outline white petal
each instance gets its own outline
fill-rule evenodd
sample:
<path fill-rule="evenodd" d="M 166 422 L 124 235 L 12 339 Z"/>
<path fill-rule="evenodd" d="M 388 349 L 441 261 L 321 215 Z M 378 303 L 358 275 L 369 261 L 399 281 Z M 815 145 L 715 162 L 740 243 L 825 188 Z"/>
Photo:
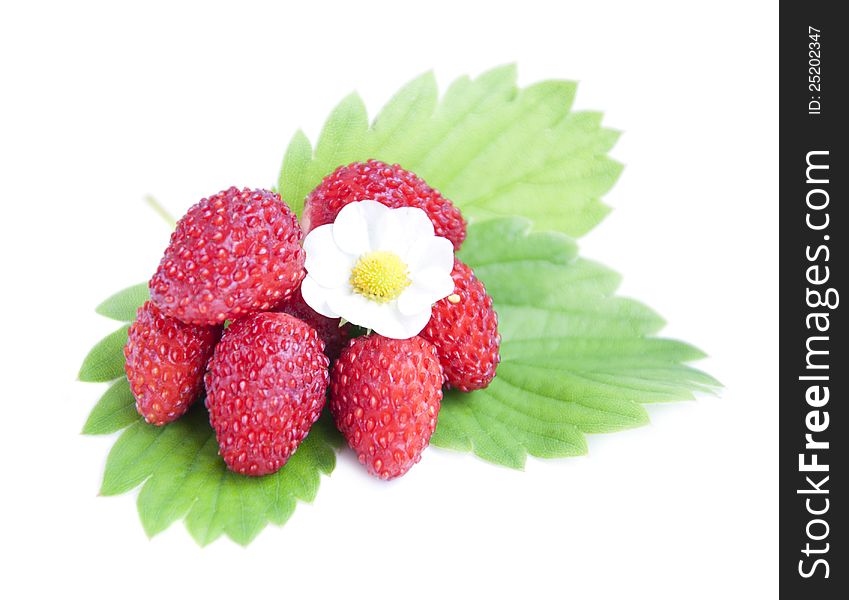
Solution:
<path fill-rule="evenodd" d="M 401 295 L 398 299 L 398 310 L 405 315 L 412 315 L 425 310 L 429 310 L 432 304 L 453 293 L 455 286 L 453 280 L 449 274 L 437 269 L 429 269 L 417 273 L 416 279 L 412 283 Z"/>
<path fill-rule="evenodd" d="M 455 285 L 450 273 L 440 269 L 433 268 L 429 268 L 415 273 L 415 279 L 412 280 L 412 285 L 421 288 L 429 290 L 435 297 L 434 302 L 443 298 L 451 294 L 455 290 Z"/>
<path fill-rule="evenodd" d="M 435 301 L 433 298 L 433 293 L 429 290 L 424 288 L 420 288 L 410 285 L 399 297 L 397 301 L 398 311 L 404 316 L 414 315 L 429 309 Z"/>
<path fill-rule="evenodd" d="M 433 225 L 424 210 L 414 207 L 401 207 L 394 210 L 393 213 L 403 227 L 411 237 L 429 237 L 435 235 Z"/>
<path fill-rule="evenodd" d="M 404 315 L 399 312 L 393 302 L 384 306 L 379 315 L 380 319 L 375 319 L 372 328 L 374 331 L 386 337 L 398 339 L 407 339 L 420 333 L 427 324 L 431 316 L 431 311 L 430 306 L 425 310 L 413 315 Z"/>
<path fill-rule="evenodd" d="M 304 247 L 306 254 L 304 267 L 308 274 L 312 276 L 320 285 L 327 287 L 337 287 L 347 282 L 354 264 L 354 257 L 343 252 L 334 241 L 333 232 L 334 225 L 323 225 L 311 231 L 304 240 Z"/>
<path fill-rule="evenodd" d="M 452 271 L 454 263 L 454 250 L 453 245 L 448 239 L 434 235 L 434 236 L 420 238 L 411 245 L 406 255 L 401 257 L 408 266 L 412 275 L 419 271 L 432 268 L 448 273 Z"/>
<path fill-rule="evenodd" d="M 432 238 L 434 234 L 434 229 L 430 220 L 422 209 L 411 207 L 403 207 L 387 211 L 370 231 L 371 244 L 373 249 L 391 251 L 403 258 L 408 252 L 410 247 L 422 238 Z"/>
<path fill-rule="evenodd" d="M 327 317 L 336 318 L 340 316 L 330 308 L 328 300 L 340 294 L 339 289 L 326 288 L 319 285 L 311 275 L 307 275 L 302 283 L 301 291 L 304 301 L 315 311 Z"/>
<path fill-rule="evenodd" d="M 344 251 L 358 257 L 374 249 L 370 242 L 370 231 L 382 218 L 385 214 L 391 212 L 389 208 L 375 201 L 361 201 L 351 203 L 342 208 L 333 225 L 333 234 L 336 244 Z"/>
<path fill-rule="evenodd" d="M 333 311 L 338 313 L 344 319 L 362 327 L 372 328 L 372 323 L 374 310 L 377 304 L 361 295 L 351 291 L 350 293 L 337 295 L 330 299 L 329 303 Z"/>

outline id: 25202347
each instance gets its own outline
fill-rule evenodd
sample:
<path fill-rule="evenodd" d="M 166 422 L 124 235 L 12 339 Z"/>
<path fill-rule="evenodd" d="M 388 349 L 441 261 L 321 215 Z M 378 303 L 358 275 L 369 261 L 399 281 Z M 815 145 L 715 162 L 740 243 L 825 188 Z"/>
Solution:
<path fill-rule="evenodd" d="M 815 115 L 820 114 L 821 110 L 821 45 L 820 40 L 821 34 L 820 30 L 808 25 L 808 36 L 810 40 L 808 44 L 808 90 L 811 94 L 808 104 L 808 114 Z"/>

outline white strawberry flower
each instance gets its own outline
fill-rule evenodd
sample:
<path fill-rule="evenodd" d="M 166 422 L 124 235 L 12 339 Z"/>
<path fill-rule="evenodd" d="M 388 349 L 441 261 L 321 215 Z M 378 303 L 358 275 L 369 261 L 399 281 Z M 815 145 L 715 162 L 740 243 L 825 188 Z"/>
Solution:
<path fill-rule="evenodd" d="M 349 203 L 339 213 L 334 223 L 318 227 L 309 232 L 304 241 L 306 276 L 302 284 L 302 295 L 306 303 L 318 313 L 331 318 L 339 317 L 389 338 L 406 339 L 419 334 L 430 320 L 432 304 L 451 294 L 455 288 L 451 275 L 454 259 L 452 242 L 435 234 L 433 226 L 423 209 L 408 207 L 392 209 L 373 200 Z"/>

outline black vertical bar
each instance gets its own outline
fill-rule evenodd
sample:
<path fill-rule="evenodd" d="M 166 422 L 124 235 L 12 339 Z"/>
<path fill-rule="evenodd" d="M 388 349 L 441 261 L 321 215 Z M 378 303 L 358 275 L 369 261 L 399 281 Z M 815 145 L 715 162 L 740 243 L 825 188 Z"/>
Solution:
<path fill-rule="evenodd" d="M 796 1 L 782 4 L 780 18 L 780 275 L 780 525 L 780 586 L 784 597 L 817 599 L 848 598 L 849 560 L 846 549 L 847 473 L 849 403 L 846 312 L 840 294 L 846 291 L 846 249 L 849 165 L 846 159 L 846 128 L 849 21 L 837 15 L 842 3 Z"/>

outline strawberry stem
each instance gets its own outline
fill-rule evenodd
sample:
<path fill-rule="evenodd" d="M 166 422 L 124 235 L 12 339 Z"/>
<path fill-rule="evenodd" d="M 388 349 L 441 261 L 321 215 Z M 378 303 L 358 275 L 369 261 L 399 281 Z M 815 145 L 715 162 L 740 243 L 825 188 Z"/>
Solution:
<path fill-rule="evenodd" d="M 173 228 L 176 226 L 176 219 L 151 195 L 144 196 L 144 200 L 148 206 L 154 210 L 161 218 Z"/>

